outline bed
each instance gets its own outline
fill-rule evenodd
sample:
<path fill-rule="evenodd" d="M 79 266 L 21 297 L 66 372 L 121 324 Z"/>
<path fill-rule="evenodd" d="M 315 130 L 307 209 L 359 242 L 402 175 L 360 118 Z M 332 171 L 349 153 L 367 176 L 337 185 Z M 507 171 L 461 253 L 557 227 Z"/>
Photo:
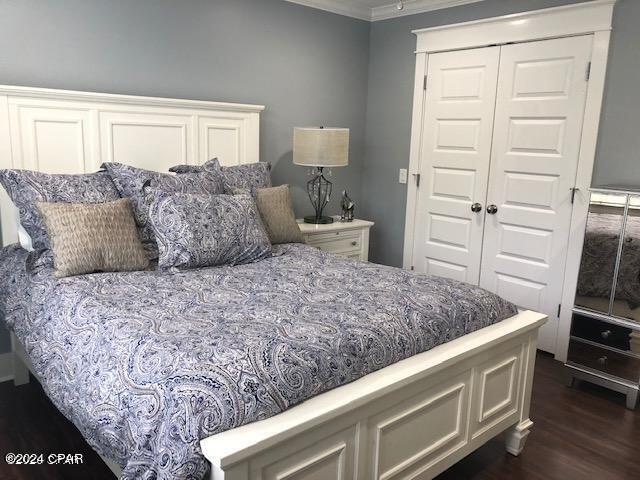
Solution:
<path fill-rule="evenodd" d="M 12 331 L 16 383 L 27 381 L 30 369 L 61 412 L 71 419 L 116 474 L 124 478 L 299 479 L 431 478 L 505 430 L 507 451 L 518 456 L 530 431 L 529 409 L 538 330 L 545 320 L 544 314 L 517 311 L 514 306 L 494 295 L 470 285 L 334 256 L 301 244 L 277 246 L 271 258 L 245 266 L 204 268 L 181 272 L 102 273 L 55 280 L 38 258 L 14 246 L 5 247 L 0 255 L 3 289 L 0 308 Z M 200 163 L 215 153 L 227 164 L 251 163 L 257 156 L 259 107 L 2 87 L 0 91 L 0 113 L 6 109 L 12 128 L 0 123 L 0 134 L 12 138 L 10 155 L 0 156 L 1 167 L 85 171 L 102 159 L 165 169 L 181 151 L 186 163 Z M 0 196 L 4 245 L 14 243 L 17 231 L 8 199 Z M 77 154 L 62 166 L 38 155 L 54 137 L 52 148 Z M 140 154 L 139 143 L 150 144 L 166 142 L 151 155 Z M 78 130 L 74 115 L 88 119 Z M 64 148 L 78 144 L 78 137 L 87 150 Z M 20 133 L 35 126 L 35 138 Z M 49 123 L 58 136 L 46 135 Z M 68 132 L 58 129 L 60 123 L 71 126 Z"/>

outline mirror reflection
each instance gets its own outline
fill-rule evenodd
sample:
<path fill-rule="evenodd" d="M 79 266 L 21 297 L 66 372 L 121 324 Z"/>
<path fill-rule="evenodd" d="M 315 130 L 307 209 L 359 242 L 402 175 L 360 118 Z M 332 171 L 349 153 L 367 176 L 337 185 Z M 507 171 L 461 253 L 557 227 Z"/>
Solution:
<path fill-rule="evenodd" d="M 617 316 L 631 319 L 640 322 L 640 195 L 630 195 L 620 259 L 612 314 Z"/>
<path fill-rule="evenodd" d="M 591 197 L 576 295 L 575 305 L 605 314 L 609 313 L 611 297 L 620 237 L 622 229 L 627 195 L 614 193 L 593 191 Z"/>

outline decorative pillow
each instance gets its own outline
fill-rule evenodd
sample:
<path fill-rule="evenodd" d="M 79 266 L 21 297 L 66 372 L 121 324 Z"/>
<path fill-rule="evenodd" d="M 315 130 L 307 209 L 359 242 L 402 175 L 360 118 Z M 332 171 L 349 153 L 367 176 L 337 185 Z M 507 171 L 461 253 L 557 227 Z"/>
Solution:
<path fill-rule="evenodd" d="M 100 172 L 89 174 L 68 175 L 62 174 L 48 174 L 34 171 L 22 170 L 0 170 L 0 182 L 19 211 L 20 223 L 30 237 L 34 249 L 48 249 L 49 245 L 44 224 L 36 206 L 36 202 L 93 203 L 102 203 L 115 200 L 120 198 L 118 191 L 107 172 Z"/>
<path fill-rule="evenodd" d="M 200 173 L 204 171 L 219 171 L 221 168 L 220 164 L 217 158 L 213 158 L 201 165 L 188 165 L 184 164 L 175 166 L 170 168 L 169 172 L 180 174 L 191 173 Z"/>
<path fill-rule="evenodd" d="M 220 194 L 224 192 L 223 182 L 219 174 L 207 171 L 207 175 L 193 174 L 176 175 L 156 172 L 118 163 L 106 163 L 102 164 L 111 177 L 122 197 L 131 197 L 133 209 L 142 241 L 146 243 L 155 244 L 154 234 L 148 222 L 148 207 L 145 202 L 143 187 L 148 184 L 155 185 L 159 188 L 172 192 Z"/>
<path fill-rule="evenodd" d="M 143 246 L 139 238 L 132 210 L 130 199 L 126 198 L 99 204 L 73 203 L 37 203 L 37 207 L 46 226 L 53 254 L 54 276 L 58 278 L 100 271 L 133 271 L 147 268 L 148 260 Z"/>
<path fill-rule="evenodd" d="M 266 231 L 272 244 L 293 243 L 304 243 L 304 239 L 296 220 L 292 205 L 290 193 L 288 184 L 281 186 L 263 189 L 257 189 L 256 204 Z"/>
<path fill-rule="evenodd" d="M 159 268 L 189 268 L 209 266 L 245 264 L 271 256 L 271 245 L 260 219 L 254 200 L 248 195 L 214 195 L 171 193 L 155 190 L 149 191 L 150 201 L 149 218 L 157 239 L 159 254 Z"/>
<path fill-rule="evenodd" d="M 268 188 L 272 186 L 272 182 L 270 173 L 271 169 L 271 164 L 264 162 L 257 162 L 259 163 L 246 164 L 229 167 L 221 167 L 224 184 L 225 192 L 230 194 L 235 189 L 244 189 L 250 191 L 252 196 L 255 198 L 257 189 L 264 188 Z"/>
<path fill-rule="evenodd" d="M 187 173 L 216 172 L 221 172 L 224 181 L 225 193 L 229 194 L 233 194 L 234 190 L 248 190 L 255 199 L 257 189 L 262 188 L 268 188 L 272 186 L 272 182 L 270 173 L 271 169 L 271 165 L 266 162 L 260 162 L 229 167 L 221 167 L 217 158 L 210 160 L 201 166 L 179 165 L 171 168 L 169 171 L 182 174 Z"/>
<path fill-rule="evenodd" d="M 171 175 L 163 174 L 148 181 L 142 188 L 151 188 L 157 190 L 161 190 L 167 193 L 188 193 L 211 194 L 220 194 L 224 193 L 224 186 L 222 177 L 219 172 L 212 172 L 206 171 L 199 173 L 190 173 L 179 175 Z"/>

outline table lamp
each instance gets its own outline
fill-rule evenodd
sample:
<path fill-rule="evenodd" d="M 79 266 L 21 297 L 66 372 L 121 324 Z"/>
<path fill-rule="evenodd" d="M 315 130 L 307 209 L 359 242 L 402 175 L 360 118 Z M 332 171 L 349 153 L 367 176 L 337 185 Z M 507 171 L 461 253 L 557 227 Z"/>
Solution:
<path fill-rule="evenodd" d="M 332 183 L 324 177 L 323 172 L 324 168 L 338 167 L 348 165 L 349 135 L 349 128 L 302 127 L 295 127 L 293 141 L 293 164 L 315 168 L 314 178 L 308 181 L 307 186 L 308 194 L 316 214 L 304 217 L 305 223 L 322 224 L 333 223 L 333 217 L 323 216 L 323 210 L 329 201 L 332 191 Z"/>

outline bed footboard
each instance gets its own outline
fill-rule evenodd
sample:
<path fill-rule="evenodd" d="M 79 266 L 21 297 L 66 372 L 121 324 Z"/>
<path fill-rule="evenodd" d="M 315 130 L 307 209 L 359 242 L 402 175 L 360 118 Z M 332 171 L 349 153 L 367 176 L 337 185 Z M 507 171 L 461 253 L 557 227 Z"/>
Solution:
<path fill-rule="evenodd" d="M 274 417 L 210 437 L 201 442 L 203 452 L 212 465 L 211 480 L 288 479 L 304 480 L 325 479 L 367 479 L 432 478 L 506 429 L 506 450 L 513 455 L 520 455 L 532 425 L 529 414 L 538 329 L 546 320 L 545 315 L 526 311 L 504 321 L 378 371 L 350 384 L 325 393 Z"/>

